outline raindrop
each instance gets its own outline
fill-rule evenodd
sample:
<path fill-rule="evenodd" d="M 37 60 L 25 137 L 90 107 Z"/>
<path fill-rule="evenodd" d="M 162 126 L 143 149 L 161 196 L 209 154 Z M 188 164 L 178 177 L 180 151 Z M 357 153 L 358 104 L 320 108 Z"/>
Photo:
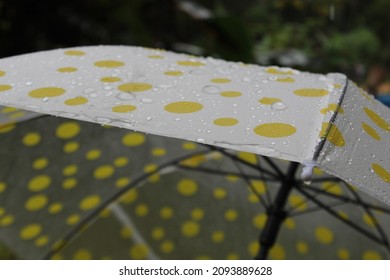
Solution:
<path fill-rule="evenodd" d="M 152 116 L 151 118 L 150 116 L 145 119 L 148 121 L 152 120 Z"/>
<path fill-rule="evenodd" d="M 92 98 L 98 97 L 97 96 L 97 94 L 96 93 L 92 93 L 87 95 Z"/>
<path fill-rule="evenodd" d="M 46 97 L 41 100 L 44 102 L 46 102 L 50 100 L 48 99 L 50 98 Z"/>
<path fill-rule="evenodd" d="M 180 121 L 182 119 L 178 118 L 175 118 L 175 121 Z"/>
<path fill-rule="evenodd" d="M 29 81 L 24 84 L 27 86 L 31 86 L 32 84 L 33 83 Z"/>
<path fill-rule="evenodd" d="M 198 141 L 196 142 L 203 144 L 206 142 L 205 139 L 199 138 L 195 140 Z"/>
<path fill-rule="evenodd" d="M 104 117 L 96 117 L 95 120 L 99 123 L 104 124 L 102 125 L 110 123 L 111 121 L 112 120 Z"/>
<path fill-rule="evenodd" d="M 238 105 L 236 104 L 231 105 L 234 107 L 238 107 Z"/>
<path fill-rule="evenodd" d="M 122 92 L 120 93 L 115 97 L 121 100 L 131 100 L 136 98 L 136 96 L 132 93 Z"/>
<path fill-rule="evenodd" d="M 277 77 L 275 76 L 270 76 L 267 78 L 271 81 L 276 81 L 277 79 Z"/>
<path fill-rule="evenodd" d="M 110 86 L 104 86 L 104 90 L 111 90 L 113 88 Z"/>
<path fill-rule="evenodd" d="M 143 98 L 142 97 L 141 102 L 151 104 L 149 103 L 153 103 L 153 100 L 150 98 Z"/>
<path fill-rule="evenodd" d="M 328 157 L 325 157 L 325 160 L 329 162 L 331 160 L 330 157 L 326 156 Z"/>
<path fill-rule="evenodd" d="M 245 77 L 241 80 L 245 82 L 249 82 L 252 80 L 248 77 Z"/>
<path fill-rule="evenodd" d="M 286 104 L 285 104 L 282 102 L 276 102 L 271 104 L 271 109 L 278 111 L 286 110 L 287 108 Z"/>
<path fill-rule="evenodd" d="M 216 94 L 220 93 L 220 88 L 216 86 L 206 86 L 205 87 L 204 86 L 202 90 L 204 93 L 211 94 Z"/>
<path fill-rule="evenodd" d="M 83 91 L 84 94 L 89 94 L 94 92 L 96 91 L 92 88 L 85 88 Z"/>
<path fill-rule="evenodd" d="M 205 71 L 201 70 L 194 70 L 190 71 L 191 74 L 196 75 L 201 75 L 205 73 Z"/>

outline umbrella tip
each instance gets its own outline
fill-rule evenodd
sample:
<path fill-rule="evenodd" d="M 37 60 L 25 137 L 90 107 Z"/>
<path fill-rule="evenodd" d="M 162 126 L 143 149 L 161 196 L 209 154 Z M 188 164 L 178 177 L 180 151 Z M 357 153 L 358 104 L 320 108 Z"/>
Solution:
<path fill-rule="evenodd" d="M 313 173 L 314 168 L 316 165 L 315 161 L 311 160 L 305 160 L 303 163 L 303 168 L 301 173 L 301 177 L 304 183 L 304 184 L 309 185 L 311 184 L 311 181 Z"/>

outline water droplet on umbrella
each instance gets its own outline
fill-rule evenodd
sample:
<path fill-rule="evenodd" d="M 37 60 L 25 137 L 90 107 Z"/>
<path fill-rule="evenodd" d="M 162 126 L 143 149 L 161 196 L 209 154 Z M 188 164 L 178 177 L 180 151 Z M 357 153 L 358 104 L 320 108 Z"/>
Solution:
<path fill-rule="evenodd" d="M 267 78 L 271 81 L 276 81 L 277 79 L 277 77 L 275 76 L 270 76 Z"/>
<path fill-rule="evenodd" d="M 99 123 L 103 125 L 106 124 L 111 123 L 111 119 L 110 119 L 103 117 L 96 117 L 95 120 Z"/>
<path fill-rule="evenodd" d="M 131 100 L 136 98 L 136 96 L 132 93 L 122 92 L 120 93 L 115 97 L 121 100 Z"/>
<path fill-rule="evenodd" d="M 242 81 L 246 82 L 250 82 L 252 80 L 248 77 L 244 77 L 243 79 L 242 77 Z"/>
<path fill-rule="evenodd" d="M 178 118 L 175 118 L 175 121 L 180 121 L 182 119 Z"/>
<path fill-rule="evenodd" d="M 195 140 L 199 143 L 205 144 L 204 143 L 206 142 L 205 139 L 199 138 Z"/>
<path fill-rule="evenodd" d="M 145 119 L 148 121 L 152 120 L 152 116 L 151 118 L 150 116 Z"/>
<path fill-rule="evenodd" d="M 238 107 L 238 105 L 236 104 L 231 105 L 234 107 Z"/>
<path fill-rule="evenodd" d="M 204 93 L 211 94 L 216 94 L 220 93 L 220 88 L 216 86 L 206 86 L 205 87 L 204 86 L 202 90 Z"/>
<path fill-rule="evenodd" d="M 29 81 L 24 84 L 27 86 L 31 86 L 33 83 Z"/>
<path fill-rule="evenodd" d="M 191 74 L 196 75 L 201 75 L 205 73 L 205 71 L 201 70 L 194 70 L 190 71 Z"/>
<path fill-rule="evenodd" d="M 83 91 L 84 94 L 89 94 L 94 92 L 96 91 L 92 88 L 85 88 Z"/>
<path fill-rule="evenodd" d="M 142 97 L 141 102 L 151 104 L 149 103 L 153 103 L 153 100 L 150 98 L 143 98 Z"/>
<path fill-rule="evenodd" d="M 104 90 L 111 90 L 113 88 L 110 86 L 104 86 Z"/>
<path fill-rule="evenodd" d="M 287 109 L 286 103 L 285 105 L 283 102 L 276 102 L 271 104 L 271 109 L 278 111 L 281 111 Z"/>
<path fill-rule="evenodd" d="M 48 99 L 50 98 L 46 97 L 41 100 L 44 102 L 46 102 L 50 100 Z"/>

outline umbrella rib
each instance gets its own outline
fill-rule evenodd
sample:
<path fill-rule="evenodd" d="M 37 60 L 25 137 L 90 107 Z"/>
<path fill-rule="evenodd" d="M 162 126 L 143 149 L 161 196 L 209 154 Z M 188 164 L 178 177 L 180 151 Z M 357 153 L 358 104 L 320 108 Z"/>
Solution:
<path fill-rule="evenodd" d="M 53 249 L 46 254 L 43 259 L 49 259 L 71 241 L 84 226 L 90 222 L 103 210 L 111 203 L 119 198 L 128 191 L 132 189 L 142 182 L 146 180 L 150 177 L 158 173 L 165 168 L 178 163 L 184 160 L 192 157 L 201 155 L 209 153 L 211 151 L 205 150 L 203 151 L 198 151 L 190 154 L 160 165 L 154 171 L 141 175 L 119 191 L 120 192 L 115 193 L 110 197 L 103 203 L 90 213 L 75 227 L 69 232 L 65 236 L 62 240 L 61 245 L 54 249 Z"/>
<path fill-rule="evenodd" d="M 298 211 L 290 212 L 289 215 L 290 217 L 294 217 L 301 216 L 301 215 L 313 213 L 318 211 L 322 211 L 323 209 L 322 207 L 318 206 L 316 207 L 312 207 L 302 211 L 296 212 Z M 329 208 L 333 208 L 344 205 L 347 203 L 345 202 L 336 202 L 338 203 L 329 204 L 328 206 Z"/>
<path fill-rule="evenodd" d="M 357 200 L 359 202 L 361 202 L 362 207 L 373 222 L 374 226 L 378 233 L 382 238 L 384 244 L 386 248 L 390 251 L 390 247 L 389 242 L 385 233 L 383 229 L 376 218 L 373 214 L 370 208 L 364 203 L 363 202 L 359 194 L 350 186 L 344 182 L 344 184 L 346 187 L 352 194 Z"/>
<path fill-rule="evenodd" d="M 266 209 L 268 209 L 269 206 L 267 202 L 263 200 L 261 194 L 259 194 L 253 186 L 253 185 L 250 180 L 250 179 L 239 164 L 240 163 L 238 163 L 234 161 L 234 163 L 239 172 L 244 180 L 245 180 L 249 187 L 252 192 L 256 195 L 259 200 L 260 204 Z"/>
<path fill-rule="evenodd" d="M 233 162 L 236 161 L 242 163 L 242 164 L 255 170 L 258 171 L 258 166 L 250 163 L 250 162 L 244 160 L 235 155 L 232 154 L 226 151 L 225 149 L 206 145 L 206 146 L 212 150 L 216 150 L 222 153 L 226 156 L 230 158 Z M 266 174 L 274 178 L 275 179 L 279 179 L 279 177 L 275 174 L 267 170 L 263 169 L 262 171 Z"/>
<path fill-rule="evenodd" d="M 352 222 L 351 221 L 344 218 L 339 214 L 337 212 L 330 208 L 325 204 L 320 201 L 314 196 L 313 196 L 305 191 L 304 189 L 297 186 L 296 190 L 300 192 L 302 194 L 307 197 L 313 202 L 324 209 L 328 213 L 347 225 L 354 229 L 363 235 L 379 244 L 383 245 L 383 241 L 372 233 L 361 227 L 359 225 Z"/>

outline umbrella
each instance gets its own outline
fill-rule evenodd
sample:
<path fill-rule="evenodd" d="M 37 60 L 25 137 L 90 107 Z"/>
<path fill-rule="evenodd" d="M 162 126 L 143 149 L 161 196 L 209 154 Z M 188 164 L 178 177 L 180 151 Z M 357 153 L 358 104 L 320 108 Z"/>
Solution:
<path fill-rule="evenodd" d="M 257 66 L 232 63 L 210 58 L 198 58 L 156 50 L 128 47 L 104 47 L 100 46 L 44 52 L 0 60 L 2 79 L 2 104 L 43 113 L 112 125 L 155 134 L 196 141 L 203 144 L 259 154 L 304 163 L 303 180 L 309 181 L 313 167 L 318 166 L 387 203 L 388 161 L 380 146 L 386 147 L 386 134 L 389 130 L 388 109 L 376 102 L 340 74 L 318 75 L 274 67 L 263 68 Z M 273 238 L 263 236 L 274 236 L 283 220 L 283 208 L 291 188 L 298 164 L 291 164 L 287 176 L 278 176 L 283 179 L 282 189 L 287 189 L 277 195 L 277 203 L 273 205 L 261 239 L 263 256 L 274 243 Z M 67 142 L 62 149 L 66 154 L 79 149 L 78 142 L 66 141 L 78 134 L 77 125 L 68 124 L 56 132 L 57 137 Z M 52 180 L 45 177 L 38 177 L 29 187 L 40 193 Z M 79 206 L 87 211 L 101 204 L 101 196 L 91 197 Z M 94 176 L 103 179 L 114 172 L 107 163 L 95 171 Z M 33 223 L 24 233 L 29 237 L 31 232 L 39 235 L 42 227 Z M 26 138 L 27 143 L 39 142 L 40 136 L 33 133 Z M 129 143 L 140 141 L 141 136 L 129 137 Z M 75 216 L 76 223 L 83 217 Z M 274 164 L 269 163 L 275 170 L 279 170 Z M 379 240 L 386 245 L 385 237 Z"/>

